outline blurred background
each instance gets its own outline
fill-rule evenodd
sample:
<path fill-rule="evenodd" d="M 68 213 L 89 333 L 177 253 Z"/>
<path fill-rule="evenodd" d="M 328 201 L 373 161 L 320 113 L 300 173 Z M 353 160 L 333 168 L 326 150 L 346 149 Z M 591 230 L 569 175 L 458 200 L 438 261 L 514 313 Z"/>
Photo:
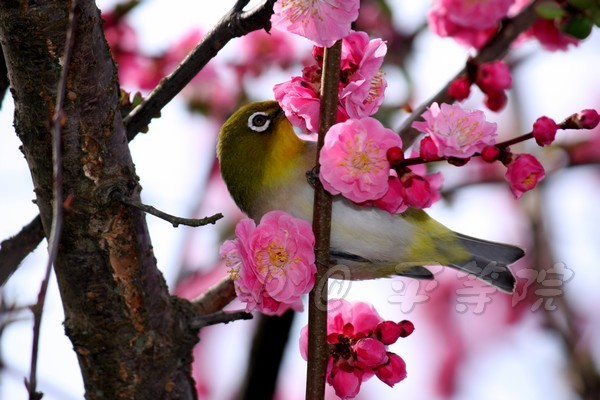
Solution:
<path fill-rule="evenodd" d="M 384 319 L 413 321 L 416 331 L 390 348 L 405 359 L 409 377 L 392 389 L 375 379 L 365 382 L 357 399 L 579 399 L 584 391 L 599 390 L 598 367 L 600 360 L 600 274 L 600 131 L 559 131 L 555 145 L 542 149 L 530 142 L 513 147 L 514 152 L 531 152 L 538 156 L 548 172 L 545 181 L 516 201 L 503 179 L 504 167 L 472 161 L 464 167 L 434 165 L 445 177 L 444 197 L 427 212 L 454 230 L 470 235 L 523 246 L 528 255 L 513 268 L 519 280 L 515 295 L 507 295 L 453 271 L 434 269 L 437 280 L 426 282 L 398 278 L 367 282 L 331 282 L 330 296 L 372 302 Z M 221 212 L 226 216 L 214 226 L 173 228 L 168 222 L 147 216 L 155 255 L 173 293 L 192 299 L 227 274 L 218 257 L 219 244 L 231 235 L 235 223 L 241 216 L 220 180 L 213 150 L 220 125 L 238 106 L 249 101 L 273 98 L 272 86 L 301 73 L 302 66 L 310 62 L 312 45 L 306 39 L 279 32 L 256 32 L 228 44 L 150 126 L 149 133 L 138 135 L 130 146 L 142 187 L 142 201 L 177 216 L 201 217 Z M 475 87 L 464 106 L 485 110 L 488 120 L 498 123 L 501 140 L 529 132 L 534 121 L 543 114 L 559 121 L 585 108 L 600 109 L 600 36 L 596 30 L 590 37 L 565 51 L 546 51 L 535 39 L 518 43 L 506 59 L 514 75 L 507 106 L 497 114 L 482 107 L 483 96 Z M 363 0 L 357 28 L 388 41 L 388 54 L 383 68 L 388 84 L 384 105 L 376 116 L 394 130 L 407 116 L 406 105 L 416 107 L 440 90 L 474 52 L 450 38 L 440 38 L 429 31 L 426 17 L 431 1 Z M 97 2 L 105 18 L 105 32 L 119 67 L 122 90 L 146 94 L 177 65 L 210 28 L 234 5 L 233 1 L 212 2 L 148 0 L 137 4 L 103 0 Z M 0 399 L 24 399 L 28 396 L 22 380 L 29 374 L 32 336 L 32 314 L 26 309 L 36 301 L 47 256 L 45 240 L 1 289 L 0 340 Z M 195 354 L 195 373 L 200 399 L 234 399 L 245 374 L 249 348 L 256 319 L 203 329 Z M 13 104 L 7 93 L 0 114 L 0 241 L 12 236 L 37 215 L 29 172 L 12 125 Z M 83 387 L 72 345 L 64 335 L 62 307 L 54 276 L 51 280 L 42 326 L 38 379 L 45 400 L 82 399 Z M 278 383 L 277 398 L 283 400 L 304 399 L 305 365 L 298 351 L 299 330 L 306 324 L 306 312 L 295 316 Z M 231 310 L 244 307 L 234 303 Z"/>

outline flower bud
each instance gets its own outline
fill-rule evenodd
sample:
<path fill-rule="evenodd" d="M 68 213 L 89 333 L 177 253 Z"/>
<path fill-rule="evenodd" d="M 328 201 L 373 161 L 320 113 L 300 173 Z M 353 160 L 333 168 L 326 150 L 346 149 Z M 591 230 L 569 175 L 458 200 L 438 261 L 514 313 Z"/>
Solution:
<path fill-rule="evenodd" d="M 495 146 L 486 146 L 481 152 L 481 158 L 485 161 L 491 163 L 496 161 L 499 157 L 501 152 L 499 148 Z"/>
<path fill-rule="evenodd" d="M 580 128 L 585 129 L 593 129 L 598 125 L 600 121 L 600 117 L 597 111 L 593 109 L 585 109 L 577 114 L 576 123 Z"/>
<path fill-rule="evenodd" d="M 423 137 L 420 143 L 420 156 L 423 160 L 428 161 L 434 161 L 440 159 L 439 155 L 439 151 L 437 146 L 429 135 L 424 137 Z"/>
<path fill-rule="evenodd" d="M 484 99 L 484 103 L 488 109 L 492 111 L 497 112 L 501 111 L 506 105 L 508 99 L 504 91 L 491 91 L 486 93 L 486 95 Z"/>
<path fill-rule="evenodd" d="M 542 116 L 537 119 L 533 125 L 533 135 L 536 141 L 539 146 L 546 146 L 551 144 L 554 140 L 559 126 L 558 126 L 554 120 L 546 116 Z"/>
<path fill-rule="evenodd" d="M 406 365 L 404 361 L 401 357 L 394 353 L 388 351 L 388 363 L 382 366 L 378 367 L 374 370 L 376 376 L 382 381 L 391 387 L 406 378 L 407 374 L 406 369 Z"/>
<path fill-rule="evenodd" d="M 389 162 L 391 167 L 394 168 L 400 165 L 400 164 L 404 159 L 404 154 L 401 148 L 397 146 L 395 146 L 388 149 L 386 154 L 388 162 Z"/>
<path fill-rule="evenodd" d="M 385 344 L 375 338 L 364 338 L 359 340 L 354 346 L 354 350 L 356 353 L 356 358 L 357 362 L 368 368 L 373 368 L 388 362 Z"/>
<path fill-rule="evenodd" d="M 468 79 L 464 76 L 460 76 L 452 81 L 448 89 L 448 94 L 458 101 L 461 101 L 469 97 L 470 93 L 470 88 L 471 84 Z"/>

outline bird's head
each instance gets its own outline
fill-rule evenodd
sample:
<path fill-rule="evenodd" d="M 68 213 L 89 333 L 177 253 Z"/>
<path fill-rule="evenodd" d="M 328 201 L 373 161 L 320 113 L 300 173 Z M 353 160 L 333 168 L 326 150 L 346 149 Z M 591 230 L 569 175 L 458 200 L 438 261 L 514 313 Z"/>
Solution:
<path fill-rule="evenodd" d="M 297 165 L 296 160 L 303 150 L 304 142 L 298 138 L 283 111 L 276 101 L 262 101 L 248 104 L 240 108 L 224 123 L 219 136 L 217 146 L 217 155 L 219 159 L 222 176 L 232 196 L 238 205 L 243 211 L 248 212 L 259 193 L 275 185 L 282 179 L 286 179 Z"/>

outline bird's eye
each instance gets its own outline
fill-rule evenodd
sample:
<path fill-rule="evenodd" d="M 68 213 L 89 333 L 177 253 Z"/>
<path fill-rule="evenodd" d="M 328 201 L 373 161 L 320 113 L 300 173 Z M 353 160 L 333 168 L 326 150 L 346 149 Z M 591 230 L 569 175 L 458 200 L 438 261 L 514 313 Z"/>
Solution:
<path fill-rule="evenodd" d="M 262 132 L 266 131 L 269 127 L 271 121 L 267 113 L 260 111 L 254 113 L 249 117 L 248 122 L 248 128 L 254 131 L 258 132 Z"/>

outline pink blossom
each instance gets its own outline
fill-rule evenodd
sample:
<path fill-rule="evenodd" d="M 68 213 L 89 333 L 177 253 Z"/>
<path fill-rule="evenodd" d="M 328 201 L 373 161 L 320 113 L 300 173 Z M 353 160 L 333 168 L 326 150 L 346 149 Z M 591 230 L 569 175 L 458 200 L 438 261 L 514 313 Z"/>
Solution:
<path fill-rule="evenodd" d="M 512 78 L 508 66 L 502 61 L 492 61 L 494 62 L 483 63 L 478 68 L 475 82 L 481 89 L 485 93 L 497 91 L 503 91 L 510 88 L 512 85 Z"/>
<path fill-rule="evenodd" d="M 307 38 L 320 46 L 329 47 L 350 33 L 351 23 L 357 19 L 360 4 L 359 0 L 278 0 L 274 6 L 274 12 L 271 21 L 273 28 L 294 33 Z"/>
<path fill-rule="evenodd" d="M 478 29 L 485 29 L 496 26 L 501 19 L 507 16 L 509 9 L 515 0 L 487 0 L 483 1 L 463 0 L 438 0 L 434 6 L 441 7 L 445 9 L 448 15 L 448 18 L 458 25 L 463 26 L 468 26 Z"/>
<path fill-rule="evenodd" d="M 342 40 L 342 58 L 341 63 L 342 73 L 338 96 L 339 100 L 337 122 L 343 122 L 349 118 L 362 118 L 373 114 L 377 111 L 383 100 L 384 91 L 387 85 L 380 68 L 383 62 L 383 58 L 387 50 L 384 42 L 379 39 L 370 40 L 365 32 L 352 32 Z M 296 76 L 289 81 L 275 85 L 274 90 L 275 97 L 286 114 L 292 124 L 307 132 L 317 132 L 320 103 L 320 85 L 322 69 L 322 61 L 323 48 L 314 46 L 313 51 L 313 56 L 318 63 L 304 67 L 301 77 Z"/>
<path fill-rule="evenodd" d="M 433 103 L 422 115 L 425 121 L 414 122 L 412 126 L 422 132 L 430 134 L 439 151 L 438 156 L 466 158 L 480 151 L 486 146 L 494 143 L 496 134 L 496 124 L 487 122 L 484 113 L 478 110 L 471 111 L 462 109 L 459 105 L 451 105 L 443 103 L 440 108 L 437 103 Z"/>
<path fill-rule="evenodd" d="M 407 377 L 406 364 L 402 358 L 396 354 L 389 352 L 388 355 L 389 360 L 387 364 L 377 367 L 374 371 L 376 376 L 382 381 L 391 387 L 392 387 L 397 383 L 403 380 Z"/>
<path fill-rule="evenodd" d="M 368 117 L 356 120 L 352 119 L 332 126 L 325 138 L 325 142 L 320 154 L 320 178 L 326 190 L 335 195 L 340 194 L 358 203 L 382 197 L 388 191 L 388 180 L 390 165 L 386 156 L 387 150 L 392 147 L 401 147 L 401 138 L 391 130 L 386 128 L 377 120 Z"/>
<path fill-rule="evenodd" d="M 276 30 L 272 30 L 268 33 L 264 30 L 256 30 L 240 38 L 238 48 L 238 53 L 236 57 L 234 65 L 237 70 L 239 75 L 245 75 L 246 73 L 257 76 L 274 65 L 284 68 L 288 68 L 296 59 L 294 48 L 294 43 L 291 39 L 289 34 Z"/>
<path fill-rule="evenodd" d="M 549 145 L 554 141 L 556 133 L 559 127 L 554 120 L 546 116 L 542 116 L 537 119 L 534 123 L 532 132 L 536 142 L 540 146 L 545 146 Z"/>
<path fill-rule="evenodd" d="M 387 345 L 393 343 L 404 333 L 406 337 L 412 332 L 408 324 L 413 325 L 407 321 L 403 321 L 397 324 L 391 321 L 383 321 L 372 305 L 361 302 L 351 303 L 342 299 L 329 301 L 328 306 L 327 336 L 330 352 L 327 368 L 327 382 L 334 388 L 337 395 L 342 398 L 353 398 L 358 394 L 362 382 L 375 375 L 388 385 L 392 386 L 406 377 L 406 366 L 401 358 L 395 354 L 387 351 Z M 392 325 L 403 328 L 394 335 L 387 335 L 388 341 L 382 341 L 378 327 Z M 301 330 L 300 345 L 300 351 L 303 358 L 307 359 L 308 339 L 308 325 Z"/>
<path fill-rule="evenodd" d="M 387 49 L 386 43 L 379 39 L 370 40 L 366 32 L 352 32 L 342 40 L 342 81 L 344 85 L 339 95 L 340 101 L 350 118 L 359 118 L 369 116 L 375 113 L 383 101 L 383 96 L 387 83 L 384 78 L 381 68 Z"/>
<path fill-rule="evenodd" d="M 511 190 L 517 199 L 520 198 L 523 193 L 532 189 L 545 177 L 545 172 L 543 167 L 537 159 L 533 155 L 525 153 L 517 155 L 515 159 L 508 164 L 506 173 L 505 174 L 505 179 L 509 182 Z"/>
<path fill-rule="evenodd" d="M 257 309 L 267 314 L 280 315 L 290 308 L 300 311 L 303 309 L 301 297 L 310 291 L 314 285 L 316 269 L 314 262 L 314 237 L 311 226 L 308 222 L 293 217 L 281 211 L 271 211 L 263 216 L 258 227 L 252 220 L 247 218 L 240 221 L 236 227 L 236 239 L 227 241 L 221 247 L 220 254 L 224 258 L 230 276 L 233 280 L 236 292 L 240 300 L 247 303 L 247 311 Z"/>
<path fill-rule="evenodd" d="M 460 0 L 436 0 L 428 13 L 428 20 L 430 28 L 435 34 L 444 37 L 452 37 L 460 43 L 478 48 L 482 47 L 496 31 L 499 22 L 502 18 L 506 17 L 513 0 L 492 0 L 482 1 Z"/>

